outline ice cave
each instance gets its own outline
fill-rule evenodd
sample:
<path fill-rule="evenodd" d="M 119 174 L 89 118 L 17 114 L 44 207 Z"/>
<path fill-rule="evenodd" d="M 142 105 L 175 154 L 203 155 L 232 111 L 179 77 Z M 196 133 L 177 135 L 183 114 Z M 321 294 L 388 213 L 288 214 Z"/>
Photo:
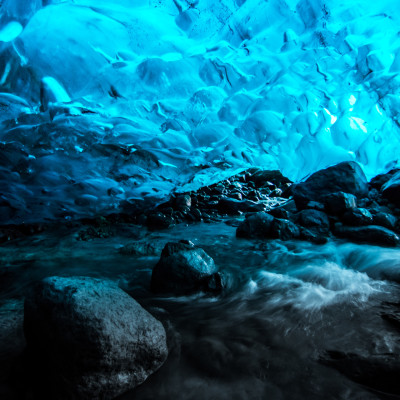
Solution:
<path fill-rule="evenodd" d="M 80 399 L 167 400 L 390 400 L 400 398 L 400 13 L 398 0 L 0 0 L 0 398 L 6 400 Z"/>

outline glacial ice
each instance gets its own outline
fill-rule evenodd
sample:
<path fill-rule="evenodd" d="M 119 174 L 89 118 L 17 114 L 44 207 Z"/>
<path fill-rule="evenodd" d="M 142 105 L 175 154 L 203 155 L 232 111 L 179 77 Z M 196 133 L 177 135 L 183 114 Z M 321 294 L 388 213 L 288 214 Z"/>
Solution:
<path fill-rule="evenodd" d="M 0 220 L 9 223 L 79 216 L 130 209 L 139 201 L 148 204 L 159 201 L 174 190 L 185 190 L 207 184 L 252 166 L 280 170 L 291 179 L 298 180 L 319 169 L 344 160 L 358 160 L 369 178 L 398 164 L 400 145 L 399 115 L 400 57 L 399 15 L 397 1 L 324 0 L 136 0 L 5 0 L 0 2 Z"/>

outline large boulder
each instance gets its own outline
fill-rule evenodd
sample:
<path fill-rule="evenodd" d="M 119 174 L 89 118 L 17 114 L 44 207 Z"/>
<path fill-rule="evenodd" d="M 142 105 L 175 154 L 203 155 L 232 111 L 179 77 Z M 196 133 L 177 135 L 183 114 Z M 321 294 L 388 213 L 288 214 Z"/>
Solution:
<path fill-rule="evenodd" d="M 309 177 L 306 181 L 293 185 L 292 191 L 296 205 L 300 210 L 306 208 L 309 201 L 320 201 L 326 195 L 336 192 L 342 192 L 351 194 L 361 198 L 367 196 L 368 192 L 368 185 L 366 177 L 361 167 L 355 162 L 343 162 L 325 169 L 318 171 Z"/>
<path fill-rule="evenodd" d="M 204 250 L 185 240 L 175 243 L 171 242 L 166 244 L 161 254 L 161 258 L 152 271 L 151 288 L 154 292 L 160 293 L 189 294 L 199 291 L 216 292 L 222 290 L 222 280 L 214 261 Z"/>
<path fill-rule="evenodd" d="M 85 277 L 51 277 L 43 280 L 25 301 L 24 330 L 30 352 L 35 360 L 43 362 L 43 376 L 49 374 L 59 377 L 61 382 L 68 382 L 66 390 L 73 393 L 75 397 L 85 399 L 100 399 L 112 398 L 140 384 L 163 364 L 167 356 L 166 334 L 162 324 L 144 309 L 131 297 L 112 282 Z"/>

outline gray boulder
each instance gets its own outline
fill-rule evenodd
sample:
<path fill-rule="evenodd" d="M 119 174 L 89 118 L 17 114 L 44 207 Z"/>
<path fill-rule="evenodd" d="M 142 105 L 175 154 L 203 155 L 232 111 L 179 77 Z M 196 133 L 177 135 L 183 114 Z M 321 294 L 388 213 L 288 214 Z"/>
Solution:
<path fill-rule="evenodd" d="M 151 281 L 151 288 L 154 292 L 161 293 L 188 294 L 200 291 L 219 292 L 222 288 L 222 280 L 214 261 L 203 249 L 195 246 L 189 241 L 182 240 L 176 243 L 167 243 L 162 251 L 160 260 L 153 269 Z"/>
<path fill-rule="evenodd" d="M 103 399 L 112 398 L 139 385 L 162 365 L 167 357 L 166 334 L 162 324 L 146 311 L 132 298 L 114 283 L 107 281 L 85 277 L 51 277 L 43 280 L 25 301 L 24 331 L 30 352 L 37 360 L 41 360 L 49 371 L 42 373 L 54 375 L 67 385 L 65 389 L 76 397 L 84 399 Z"/>
<path fill-rule="evenodd" d="M 368 184 L 364 173 L 360 166 L 355 162 L 343 162 L 325 169 L 318 171 L 310 176 L 306 181 L 293 185 L 292 190 L 295 202 L 299 210 L 304 209 L 310 201 L 320 201 L 325 196 L 331 193 L 338 192 L 343 192 L 351 194 L 361 198 L 366 197 L 368 193 Z"/>

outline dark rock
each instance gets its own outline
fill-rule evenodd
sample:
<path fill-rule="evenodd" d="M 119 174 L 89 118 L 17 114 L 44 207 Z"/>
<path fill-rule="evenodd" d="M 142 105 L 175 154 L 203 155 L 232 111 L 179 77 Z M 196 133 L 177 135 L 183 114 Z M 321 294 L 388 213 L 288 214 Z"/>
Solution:
<path fill-rule="evenodd" d="M 167 356 L 166 333 L 161 323 L 154 318 L 133 299 L 112 282 L 84 277 L 51 277 L 44 280 L 36 287 L 32 295 L 25 300 L 25 311 L 24 330 L 30 352 L 37 368 L 44 362 L 43 376 L 50 380 L 54 375 L 67 386 L 64 390 L 73 392 L 76 397 L 84 399 L 97 399 L 112 398 L 140 384 L 163 364 Z"/>
<path fill-rule="evenodd" d="M 290 215 L 289 211 L 286 210 L 286 209 L 279 207 L 275 207 L 277 208 L 272 208 L 272 209 L 268 211 L 268 213 L 277 218 L 285 219 L 289 219 Z"/>
<path fill-rule="evenodd" d="M 285 219 L 281 219 L 275 218 L 272 224 L 271 229 L 271 238 L 275 238 L 285 240 L 295 239 L 300 237 L 300 230 L 297 225 L 290 221 Z"/>
<path fill-rule="evenodd" d="M 159 255 L 161 252 L 163 247 L 162 243 L 144 242 L 134 242 L 122 247 L 119 251 L 120 253 L 126 255 L 148 256 L 152 256 Z"/>
<path fill-rule="evenodd" d="M 369 183 L 370 187 L 379 191 L 382 187 L 385 184 L 398 172 L 400 171 L 399 169 L 393 169 L 387 173 L 383 174 L 380 174 L 374 177 Z"/>
<path fill-rule="evenodd" d="M 392 231 L 386 228 L 379 226 L 372 225 L 357 227 L 350 227 L 337 225 L 335 228 L 334 233 L 337 237 L 348 239 L 355 242 L 372 244 L 386 246 L 394 247 L 400 245 L 400 240 L 398 236 Z"/>
<path fill-rule="evenodd" d="M 300 227 L 300 234 L 299 238 L 302 240 L 308 241 L 317 244 L 323 244 L 327 243 L 327 239 L 326 236 L 323 236 L 317 233 L 311 231 L 306 228 L 302 227 Z"/>
<path fill-rule="evenodd" d="M 188 294 L 200 291 L 218 291 L 222 290 L 222 286 L 215 288 L 214 286 L 221 282 L 221 278 L 214 275 L 219 275 L 218 270 L 213 260 L 204 250 L 193 245 L 193 243 L 186 241 L 181 241 L 176 243 L 167 243 L 162 252 L 160 260 L 154 268 L 152 273 L 151 284 L 151 288 L 154 292 L 161 293 Z"/>
<path fill-rule="evenodd" d="M 283 192 L 282 189 L 278 188 L 274 189 L 269 195 L 269 197 L 282 197 Z"/>
<path fill-rule="evenodd" d="M 310 201 L 321 201 L 322 198 L 332 193 L 339 192 L 349 193 L 362 198 L 368 194 L 368 186 L 366 177 L 360 166 L 355 162 L 343 162 L 331 167 L 318 171 L 309 177 L 306 181 L 293 185 L 293 193 L 294 199 L 299 210 L 304 209 Z"/>
<path fill-rule="evenodd" d="M 270 237 L 272 224 L 274 220 L 273 216 L 264 212 L 259 212 L 248 216 L 238 227 L 236 232 L 236 236 L 242 238 L 266 238 Z"/>
<path fill-rule="evenodd" d="M 167 216 L 160 212 L 156 212 L 149 214 L 147 217 L 146 223 L 148 228 L 153 229 L 165 229 L 169 227 L 174 224 L 174 220 L 171 216 Z"/>
<path fill-rule="evenodd" d="M 266 183 L 270 184 L 271 182 L 279 187 L 286 183 L 292 183 L 289 179 L 282 175 L 282 173 L 278 170 L 258 170 L 252 174 L 249 178 L 250 181 L 255 183 L 256 187 L 260 187 L 265 185 Z"/>
<path fill-rule="evenodd" d="M 397 219 L 392 214 L 379 211 L 373 215 L 373 224 L 385 227 L 389 229 L 394 229 L 396 225 Z"/>
<path fill-rule="evenodd" d="M 220 200 L 218 204 L 218 208 L 222 213 L 231 214 L 238 214 L 241 212 L 256 212 L 265 210 L 266 206 L 262 203 L 258 203 L 251 200 L 242 200 L 242 201 L 230 198 L 225 198 Z"/>
<path fill-rule="evenodd" d="M 367 209 L 363 208 L 354 208 L 347 211 L 343 214 L 342 219 L 343 222 L 348 225 L 357 226 L 369 225 L 373 223 L 373 217 L 372 215 Z"/>
<path fill-rule="evenodd" d="M 354 195 L 342 192 L 336 192 L 325 196 L 324 201 L 325 210 L 329 213 L 335 215 L 341 215 L 347 211 L 357 207 L 356 201 L 356 197 Z"/>
<path fill-rule="evenodd" d="M 306 228 L 311 231 L 320 235 L 328 235 L 330 230 L 330 226 L 328 216 L 323 212 L 313 209 L 306 209 L 298 213 L 297 218 L 300 225 Z"/>
<path fill-rule="evenodd" d="M 391 179 L 385 183 L 382 187 L 382 196 L 398 207 L 400 206 L 400 172 L 398 172 L 393 175 Z"/>
<path fill-rule="evenodd" d="M 315 201 L 310 201 L 306 206 L 305 208 L 308 209 L 314 209 L 320 211 L 325 211 L 325 205 L 323 203 Z"/>
<path fill-rule="evenodd" d="M 175 210 L 182 211 L 187 209 L 191 207 L 192 205 L 192 201 L 191 196 L 186 194 L 187 195 L 177 195 L 173 201 L 173 207 Z"/>

